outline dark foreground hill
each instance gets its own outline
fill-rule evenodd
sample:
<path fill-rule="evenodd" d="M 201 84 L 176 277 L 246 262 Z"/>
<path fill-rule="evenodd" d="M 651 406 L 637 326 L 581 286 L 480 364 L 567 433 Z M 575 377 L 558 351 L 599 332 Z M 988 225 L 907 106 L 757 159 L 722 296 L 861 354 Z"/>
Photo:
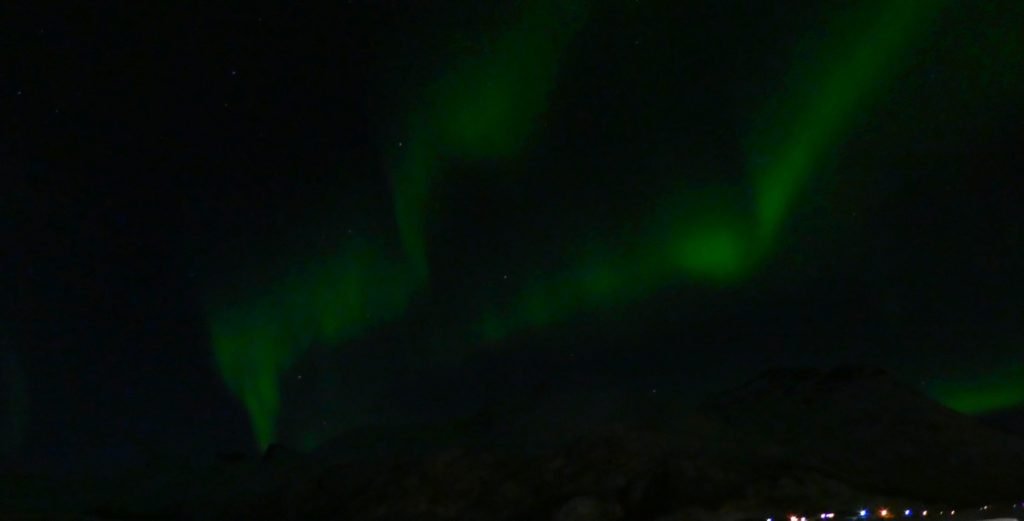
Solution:
<path fill-rule="evenodd" d="M 998 431 L 943 406 L 884 372 L 866 367 L 840 367 L 830 371 L 792 370 L 766 373 L 739 388 L 716 397 L 701 407 L 721 426 L 748 460 L 779 465 L 798 463 L 802 466 L 856 487 L 938 502 L 985 502 L 995 497 L 1016 498 L 1024 481 L 1024 440 Z"/>
<path fill-rule="evenodd" d="M 859 507 L 942 508 L 1013 498 L 1024 479 L 1024 442 L 942 407 L 881 371 L 859 367 L 827 370 L 787 370 L 765 373 L 740 387 L 707 400 L 697 410 L 681 408 L 671 397 L 618 393 L 554 396 L 542 403 L 513 405 L 438 424 L 370 427 L 337 439 L 310 455 L 275 446 L 260 458 L 231 457 L 203 467 L 187 466 L 144 469 L 107 484 L 106 490 L 79 505 L 95 519 L 263 519 L 432 520 L 455 519 L 502 520 L 721 520 L 758 519 L 786 512 L 854 511 Z"/>
<path fill-rule="evenodd" d="M 701 409 L 716 422 L 736 449 L 734 453 L 747 460 L 774 465 L 797 465 L 861 489 L 940 502 L 982 502 L 995 498 L 1017 498 L 1024 483 L 1024 441 L 948 409 L 877 368 L 843 367 L 830 370 L 782 370 L 765 373 L 739 388 L 707 401 Z"/>

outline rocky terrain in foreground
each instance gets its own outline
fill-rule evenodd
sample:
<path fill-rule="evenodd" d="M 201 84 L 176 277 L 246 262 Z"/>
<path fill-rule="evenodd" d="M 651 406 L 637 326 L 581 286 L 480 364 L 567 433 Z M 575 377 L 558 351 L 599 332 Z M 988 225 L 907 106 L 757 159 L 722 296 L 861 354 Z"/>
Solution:
<path fill-rule="evenodd" d="M 667 405 L 638 404 L 624 397 L 603 414 L 573 414 L 574 410 L 600 405 L 569 400 L 547 412 L 465 419 L 448 428 L 447 440 L 416 444 L 416 450 L 391 450 L 420 431 L 410 428 L 384 427 L 330 443 L 310 455 L 273 445 L 261 458 L 229 457 L 210 465 L 142 469 L 106 484 L 103 494 L 83 495 L 76 514 L 95 519 L 166 519 L 533 520 L 742 520 L 790 513 L 855 512 L 860 508 L 887 505 L 901 509 L 947 509 L 999 500 L 1014 501 L 1024 480 L 1024 441 L 992 429 L 938 405 L 880 370 L 847 367 L 830 370 L 787 370 L 764 373 L 741 387 L 708 399 L 698 410 L 678 411 Z M 573 433 L 524 442 L 525 434 L 540 432 L 568 419 Z M 15 511 L 18 503 L 9 498 L 1 511 Z M 60 492 L 37 487 L 36 496 Z M 38 504 L 27 510 L 46 511 Z"/>

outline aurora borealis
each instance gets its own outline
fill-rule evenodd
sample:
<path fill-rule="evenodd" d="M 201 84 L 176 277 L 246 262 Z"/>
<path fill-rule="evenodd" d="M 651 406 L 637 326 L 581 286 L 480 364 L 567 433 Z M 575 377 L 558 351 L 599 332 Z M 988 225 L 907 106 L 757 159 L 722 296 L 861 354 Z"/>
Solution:
<path fill-rule="evenodd" d="M 1019 383 L 1022 375 L 1020 367 L 1012 367 L 996 372 L 990 376 L 980 378 L 976 377 L 964 382 L 960 382 L 939 387 L 935 392 L 937 398 L 952 409 L 969 414 L 989 413 L 1014 407 L 1024 401 L 1024 390 Z"/>
<path fill-rule="evenodd" d="M 373 259 L 370 253 L 326 259 L 322 267 L 300 266 L 297 281 L 266 290 L 267 295 L 212 318 L 214 350 L 227 382 L 246 405 L 260 446 L 273 441 L 280 400 L 277 380 L 314 339 L 338 345 L 368 324 L 395 317 L 413 292 L 428 284 L 429 272 L 425 224 L 432 187 L 442 182 L 446 162 L 455 159 L 470 161 L 501 160 L 519 152 L 527 143 L 547 104 L 564 51 L 584 7 L 574 2 L 528 3 L 510 27 L 502 28 L 485 56 L 456 56 L 419 99 L 427 100 L 409 116 L 407 136 L 392 162 L 396 219 L 405 256 L 396 268 L 381 268 L 387 259 Z M 530 283 L 511 309 L 487 312 L 480 326 L 486 340 L 524 328 L 541 326 L 599 302 L 636 298 L 668 284 L 689 279 L 736 283 L 766 255 L 807 178 L 820 166 L 820 160 L 840 138 L 854 113 L 868 109 L 875 93 L 883 90 L 909 45 L 915 43 L 939 8 L 938 3 L 889 2 L 876 12 L 857 15 L 867 20 L 861 27 L 843 28 L 845 33 L 801 65 L 812 70 L 793 82 L 800 90 L 789 95 L 786 114 L 770 125 L 779 144 L 761 146 L 752 153 L 772 159 L 751 169 L 755 206 L 752 219 L 700 203 L 701 198 L 683 195 L 669 205 L 680 209 L 666 230 L 656 230 L 637 252 L 608 247 L 609 254 L 575 262 L 569 273 Z M 680 172 L 679 192 L 686 194 L 686 172 Z M 376 295 L 388 295 L 379 303 L 369 302 Z M 570 12 L 574 19 L 567 21 L 560 11 Z"/>
<path fill-rule="evenodd" d="M 536 0 L 486 3 L 446 0 L 419 4 L 356 2 L 311 12 L 213 13 L 194 22 L 182 13 L 140 12 L 136 29 L 111 40 L 86 27 L 61 30 L 42 24 L 24 39 L 40 58 L 18 62 L 10 148 L 0 150 L 20 174 L 10 186 L 17 245 L 0 364 L 5 381 L 4 455 L 45 443 L 59 447 L 84 415 L 94 418 L 89 451 L 156 442 L 263 449 L 277 441 L 307 449 L 371 422 L 424 421 L 534 396 L 549 388 L 675 390 L 692 400 L 765 367 L 853 362 L 887 367 L 951 409 L 981 415 L 1024 407 L 1021 366 L 1024 242 L 1015 183 L 1024 110 L 1023 7 L 1011 1 L 879 0 L 851 3 L 781 3 Z M 104 429 L 121 418 L 144 418 L 122 436 Z M 108 404 L 97 412 L 77 402 Z"/>

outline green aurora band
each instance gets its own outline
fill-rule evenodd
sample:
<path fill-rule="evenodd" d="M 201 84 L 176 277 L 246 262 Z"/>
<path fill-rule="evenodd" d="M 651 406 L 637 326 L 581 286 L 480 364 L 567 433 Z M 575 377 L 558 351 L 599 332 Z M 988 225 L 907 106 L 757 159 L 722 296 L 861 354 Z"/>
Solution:
<path fill-rule="evenodd" d="M 992 374 L 984 378 L 976 378 L 968 381 L 954 382 L 947 382 L 933 387 L 930 391 L 932 395 L 946 406 L 959 412 L 972 415 L 989 413 L 1017 406 L 1024 402 L 1024 387 L 1020 383 L 1024 377 L 1024 366 L 1017 366 Z"/>
<path fill-rule="evenodd" d="M 334 254 L 297 264 L 274 284 L 209 306 L 211 341 L 217 364 L 228 386 L 245 404 L 258 446 L 265 447 L 274 440 L 281 403 L 280 379 L 312 344 L 336 345 L 402 314 L 414 294 L 426 286 L 429 276 L 426 234 L 427 207 L 432 187 L 441 182 L 446 161 L 502 160 L 517 155 L 526 147 L 556 83 L 558 66 L 586 11 L 582 0 L 545 1 L 526 2 L 520 20 L 505 30 L 487 53 L 462 57 L 425 89 L 406 121 L 406 138 L 399 154 L 391 158 L 395 213 L 403 252 L 397 256 L 371 244 L 352 242 Z M 751 218 L 715 192 L 694 193 L 681 182 L 679 192 L 667 198 L 674 214 L 642 229 L 642 241 L 631 240 L 626 248 L 612 238 L 556 276 L 527 284 L 509 307 L 488 310 L 473 331 L 488 340 L 499 339 L 521 330 L 547 325 L 594 307 L 638 299 L 662 287 L 690 280 L 714 284 L 733 284 L 743 280 L 769 251 L 803 185 L 842 138 L 857 113 L 866 110 L 900 65 L 910 44 L 927 28 L 938 3 L 891 0 L 848 37 L 815 57 L 819 66 L 796 75 L 785 108 L 750 150 L 750 156 L 771 158 L 750 167 L 756 200 Z"/>
<path fill-rule="evenodd" d="M 373 325 L 392 319 L 403 312 L 415 286 L 412 272 L 404 262 L 395 262 L 381 255 L 381 249 L 353 240 L 341 253 L 308 262 L 280 278 L 275 286 L 261 288 L 258 294 L 241 299 L 237 304 L 221 304 L 211 311 L 211 341 L 218 366 L 228 386 L 243 402 L 249 414 L 254 435 L 261 449 L 273 441 L 280 407 L 280 378 L 312 344 L 335 345 L 350 339 Z"/>
<path fill-rule="evenodd" d="M 421 109 L 411 114 L 404 153 L 392 161 L 396 218 L 405 256 L 397 262 L 369 245 L 351 244 L 336 254 L 294 267 L 284 279 L 252 296 L 232 299 L 232 303 L 210 305 L 211 339 L 216 361 L 229 388 L 244 402 L 258 446 L 265 447 L 274 440 L 281 399 L 280 378 L 314 342 L 333 346 L 376 324 L 395 318 L 403 311 L 412 295 L 427 283 L 428 272 L 424 226 L 426 217 L 424 207 L 432 184 L 437 184 L 443 161 L 456 159 L 471 160 L 508 158 L 522 150 L 539 115 L 546 109 L 548 93 L 554 85 L 559 56 L 581 18 L 583 5 L 577 0 L 536 1 L 525 7 L 521 19 L 503 33 L 487 56 L 465 56 L 426 90 Z"/>
<path fill-rule="evenodd" d="M 784 110 L 770 121 L 772 130 L 755 143 L 747 157 L 766 157 L 771 159 L 750 165 L 750 174 L 755 190 L 755 206 L 752 219 L 738 211 L 730 212 L 730 202 L 705 191 L 694 195 L 683 188 L 670 206 L 679 209 L 662 230 L 652 229 L 643 248 L 627 250 L 609 248 L 606 255 L 584 260 L 557 277 L 528 286 L 511 308 L 487 313 L 479 328 L 484 338 L 497 340 L 515 331 L 547 325 L 587 309 L 642 296 L 658 288 L 690 280 L 714 284 L 734 284 L 744 279 L 768 252 L 803 185 L 838 144 L 858 113 L 865 111 L 905 60 L 912 43 L 923 34 L 937 13 L 938 2 L 894 1 L 883 3 L 881 9 L 839 33 L 850 33 L 847 40 L 834 43 L 809 60 L 815 65 L 795 72 L 792 84 L 796 86 L 783 103 Z"/>
<path fill-rule="evenodd" d="M 559 63 L 565 48 L 582 21 L 584 10 L 580 0 L 537 0 L 530 3 L 520 21 L 501 35 L 486 55 L 472 55 L 465 57 L 426 88 L 418 108 L 409 116 L 407 147 L 403 154 L 394 160 L 395 211 L 403 246 L 417 272 L 424 276 L 427 272 L 425 226 L 426 214 L 424 206 L 429 197 L 431 186 L 441 181 L 443 162 L 454 160 L 468 161 L 497 160 L 517 155 L 526 144 L 539 118 L 547 108 L 549 92 L 554 88 Z"/>

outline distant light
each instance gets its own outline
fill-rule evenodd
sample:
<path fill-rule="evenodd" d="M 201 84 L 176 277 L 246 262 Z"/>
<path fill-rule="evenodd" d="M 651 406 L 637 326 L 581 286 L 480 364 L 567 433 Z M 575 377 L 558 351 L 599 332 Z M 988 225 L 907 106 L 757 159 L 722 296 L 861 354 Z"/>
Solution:
<path fill-rule="evenodd" d="M 956 511 L 955 510 L 951 510 L 950 515 L 955 515 L 956 513 Z"/>
<path fill-rule="evenodd" d="M 859 517 L 864 518 L 866 518 L 868 514 L 867 511 L 868 510 L 861 509 L 859 512 Z"/>
<path fill-rule="evenodd" d="M 830 512 L 822 515 L 827 519 L 833 519 L 835 516 L 835 514 Z"/>
<path fill-rule="evenodd" d="M 889 514 L 889 510 L 882 508 L 879 513 L 881 517 L 887 517 Z"/>
<path fill-rule="evenodd" d="M 927 516 L 928 515 L 928 511 L 927 510 L 923 510 L 921 515 L 923 516 Z"/>
<path fill-rule="evenodd" d="M 789 518 L 789 521 L 799 521 L 799 519 L 797 516 L 793 515 L 792 514 Z"/>
<path fill-rule="evenodd" d="M 769 517 L 765 519 L 767 520 L 765 521 L 773 521 L 773 518 Z"/>
<path fill-rule="evenodd" d="M 912 513 L 911 509 L 907 509 L 904 511 L 904 515 L 907 517 L 911 516 L 912 514 Z"/>

